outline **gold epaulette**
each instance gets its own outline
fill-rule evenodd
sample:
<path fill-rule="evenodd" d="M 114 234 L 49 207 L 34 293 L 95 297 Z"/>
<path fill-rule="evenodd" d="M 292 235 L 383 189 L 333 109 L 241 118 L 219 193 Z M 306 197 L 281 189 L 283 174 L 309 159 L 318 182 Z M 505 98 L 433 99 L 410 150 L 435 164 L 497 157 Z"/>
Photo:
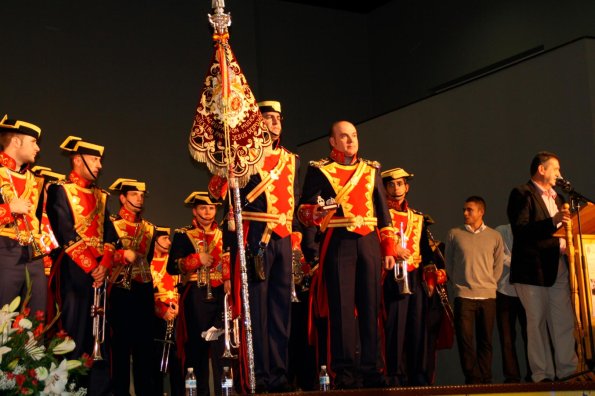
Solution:
<path fill-rule="evenodd" d="M 320 168 L 334 161 L 331 159 L 327 157 L 317 161 L 310 161 L 309 165 L 313 167 Z"/>
<path fill-rule="evenodd" d="M 287 154 L 292 155 L 296 157 L 299 157 L 299 155 L 290 151 L 286 148 L 282 146 L 280 148 L 287 153 Z"/>
<path fill-rule="evenodd" d="M 412 212 L 416 214 L 424 216 L 423 215 L 424 213 L 416 209 L 412 209 L 410 208 Z"/>
<path fill-rule="evenodd" d="M 379 169 L 381 168 L 381 164 L 377 161 L 360 158 L 360 160 L 367 164 L 368 165 L 377 169 Z"/>
<path fill-rule="evenodd" d="M 52 180 L 47 183 L 50 184 L 63 185 L 68 183 L 72 183 L 71 181 L 64 179 L 60 180 Z"/>
<path fill-rule="evenodd" d="M 176 229 L 175 230 L 174 232 L 177 233 L 186 233 L 194 227 L 190 225 Z"/>

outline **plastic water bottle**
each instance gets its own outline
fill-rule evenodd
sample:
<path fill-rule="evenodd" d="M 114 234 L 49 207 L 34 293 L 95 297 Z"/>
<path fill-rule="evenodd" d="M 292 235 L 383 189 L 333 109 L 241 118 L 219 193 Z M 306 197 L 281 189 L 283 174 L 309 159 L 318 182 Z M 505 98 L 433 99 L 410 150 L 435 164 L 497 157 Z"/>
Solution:
<path fill-rule="evenodd" d="M 233 379 L 230 368 L 226 366 L 223 369 L 221 381 L 222 395 L 225 396 L 230 396 L 235 394 L 233 388 Z"/>
<path fill-rule="evenodd" d="M 197 391 L 196 378 L 193 367 L 188 367 L 187 372 L 185 379 L 185 396 L 197 396 Z"/>
<path fill-rule="evenodd" d="M 320 371 L 319 378 L 319 382 L 320 388 L 319 386 L 320 391 L 329 391 L 330 389 L 330 378 L 327 369 L 326 365 L 322 365 Z"/>

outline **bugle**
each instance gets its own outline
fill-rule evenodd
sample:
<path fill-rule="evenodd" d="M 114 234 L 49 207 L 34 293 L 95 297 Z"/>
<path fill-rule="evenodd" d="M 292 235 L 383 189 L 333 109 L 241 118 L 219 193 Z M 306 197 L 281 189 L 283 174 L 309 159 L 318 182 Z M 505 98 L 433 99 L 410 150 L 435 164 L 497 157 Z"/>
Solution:
<path fill-rule="evenodd" d="M 238 349 L 240 345 L 239 322 L 239 317 L 232 319 L 231 294 L 227 292 L 224 297 L 224 310 L 223 314 L 224 318 L 224 352 L 221 358 L 230 359 L 235 359 L 238 357 L 232 353 L 232 349 Z"/>
<path fill-rule="evenodd" d="M 402 285 L 401 292 L 400 294 L 407 295 L 412 293 L 409 287 L 408 272 L 408 262 L 405 258 L 401 260 L 398 260 L 394 267 L 394 278 L 397 283 Z M 406 250 L 407 239 L 404 233 L 403 222 L 400 222 L 400 243 L 402 248 Z"/>
<path fill-rule="evenodd" d="M 135 252 L 136 256 L 135 260 L 125 265 L 121 265 L 115 268 L 112 274 L 113 284 L 123 289 L 130 290 L 132 281 L 134 268 L 138 268 L 141 277 L 142 283 L 149 283 L 151 280 L 151 276 L 147 269 L 148 265 L 145 256 L 138 253 L 141 241 L 144 234 L 144 226 L 142 220 L 136 224 L 134 235 L 131 239 L 129 236 L 119 238 L 120 239 L 125 250 L 131 250 Z"/>
<path fill-rule="evenodd" d="M 208 302 L 211 302 L 215 300 L 214 296 L 212 292 L 212 288 L 210 278 L 211 267 L 209 267 L 202 265 L 197 269 L 197 287 L 206 287 L 206 296 L 204 300 Z M 208 245 L 205 238 L 205 240 L 199 242 L 199 246 L 198 253 L 208 253 Z M 206 238 L 206 232 L 205 235 Z"/>
<path fill-rule="evenodd" d="M 107 288 L 107 280 L 104 280 L 103 285 L 99 287 L 94 287 L 93 305 L 91 307 L 91 315 L 93 322 L 92 329 L 94 341 L 92 356 L 94 361 L 103 360 L 101 353 L 101 346 L 105 339 L 105 328 L 106 320 L 105 316 L 106 310 Z"/>

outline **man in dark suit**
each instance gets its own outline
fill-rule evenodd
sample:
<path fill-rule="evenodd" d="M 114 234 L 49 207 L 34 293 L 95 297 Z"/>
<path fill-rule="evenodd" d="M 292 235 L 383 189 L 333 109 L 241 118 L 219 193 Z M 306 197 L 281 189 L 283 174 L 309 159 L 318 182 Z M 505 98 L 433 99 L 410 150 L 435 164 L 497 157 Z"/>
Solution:
<path fill-rule="evenodd" d="M 530 167 L 531 177 L 529 182 L 513 189 L 509 198 L 507 211 L 514 237 L 511 266 L 510 281 L 515 287 L 527 314 L 528 356 L 534 382 L 548 381 L 573 375 L 577 368 L 577 358 L 575 353 L 574 326 L 574 320 L 570 298 L 567 263 L 563 255 L 566 247 L 565 240 L 553 236 L 554 232 L 564 223 L 571 221 L 568 209 L 562 209 L 563 199 L 554 190 L 556 179 L 561 177 L 559 159 L 555 154 L 547 152 L 539 152 L 534 157 Z M 555 363 L 552 357 L 550 342 L 553 347 Z"/>

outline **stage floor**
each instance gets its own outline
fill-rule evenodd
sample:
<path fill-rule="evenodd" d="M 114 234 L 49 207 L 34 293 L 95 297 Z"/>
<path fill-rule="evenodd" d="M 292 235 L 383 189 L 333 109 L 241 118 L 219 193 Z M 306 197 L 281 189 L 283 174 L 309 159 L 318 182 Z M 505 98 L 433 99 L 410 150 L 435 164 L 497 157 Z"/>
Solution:
<path fill-rule="evenodd" d="M 453 396 L 482 395 L 501 395 L 503 396 L 523 393 L 523 395 L 590 396 L 595 396 L 595 381 L 587 378 L 563 382 L 539 383 L 507 384 L 471 385 L 439 386 L 398 388 L 371 389 L 349 390 L 339 390 L 324 392 L 301 392 L 279 393 L 277 394 L 288 396 L 295 395 L 330 396 L 334 395 L 367 396 L 393 396 L 416 395 L 449 395 Z"/>

